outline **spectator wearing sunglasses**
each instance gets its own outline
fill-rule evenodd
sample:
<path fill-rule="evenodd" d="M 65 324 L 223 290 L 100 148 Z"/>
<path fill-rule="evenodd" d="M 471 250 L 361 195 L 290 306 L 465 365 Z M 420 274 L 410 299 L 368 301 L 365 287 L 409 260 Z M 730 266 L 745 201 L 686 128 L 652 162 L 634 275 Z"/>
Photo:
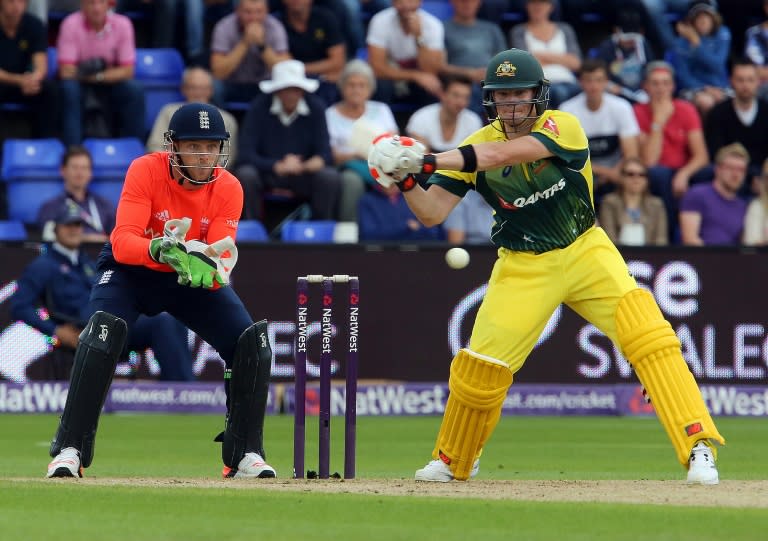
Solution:
<path fill-rule="evenodd" d="M 619 180 L 616 191 L 605 196 L 601 205 L 599 217 L 600 224 L 614 244 L 635 246 L 648 245 L 666 245 L 668 241 L 668 228 L 666 211 L 662 200 L 650 194 L 647 170 L 640 159 L 633 157 L 624 159 L 619 170 Z"/>

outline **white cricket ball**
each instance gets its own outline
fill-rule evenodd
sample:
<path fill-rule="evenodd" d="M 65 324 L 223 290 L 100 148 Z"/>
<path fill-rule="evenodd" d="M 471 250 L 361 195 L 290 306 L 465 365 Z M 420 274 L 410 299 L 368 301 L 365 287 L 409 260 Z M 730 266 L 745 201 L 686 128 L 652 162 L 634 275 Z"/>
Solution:
<path fill-rule="evenodd" d="M 453 269 L 461 269 L 467 266 L 470 261 L 470 254 L 464 249 L 459 247 L 455 247 L 448 250 L 445 255 L 445 259 L 448 266 Z"/>

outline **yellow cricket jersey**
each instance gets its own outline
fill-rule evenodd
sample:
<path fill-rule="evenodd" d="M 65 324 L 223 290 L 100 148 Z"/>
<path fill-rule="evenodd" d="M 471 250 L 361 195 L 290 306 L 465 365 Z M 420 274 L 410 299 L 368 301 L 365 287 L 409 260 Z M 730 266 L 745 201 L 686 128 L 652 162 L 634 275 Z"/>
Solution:
<path fill-rule="evenodd" d="M 530 134 L 546 146 L 554 156 L 546 159 L 484 171 L 468 173 L 439 170 L 428 181 L 462 197 L 473 187 L 477 190 L 495 211 L 491 239 L 495 245 L 517 251 L 531 251 L 540 253 L 567 246 L 595 224 L 595 212 L 592 194 L 593 179 L 587 138 L 577 118 L 571 114 L 556 110 L 547 110 L 535 123 Z M 505 135 L 489 124 L 469 136 L 462 145 L 506 140 Z"/>

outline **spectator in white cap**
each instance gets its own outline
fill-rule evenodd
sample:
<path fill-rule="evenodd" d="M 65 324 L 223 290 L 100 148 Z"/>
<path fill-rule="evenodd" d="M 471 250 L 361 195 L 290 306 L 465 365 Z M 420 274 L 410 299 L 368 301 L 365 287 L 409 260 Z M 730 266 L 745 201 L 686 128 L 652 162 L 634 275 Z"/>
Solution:
<path fill-rule="evenodd" d="M 236 174 L 243 186 L 245 194 L 245 217 L 252 219 L 263 219 L 263 192 L 277 191 L 310 203 L 313 219 L 321 220 L 336 219 L 341 188 L 341 177 L 333 165 L 325 116 L 325 103 L 312 93 L 318 88 L 318 81 L 306 77 L 303 63 L 296 60 L 285 60 L 274 65 L 271 79 L 260 81 L 259 86 L 264 95 L 257 97 L 251 104 L 242 122 L 238 153 L 239 157 Z"/>

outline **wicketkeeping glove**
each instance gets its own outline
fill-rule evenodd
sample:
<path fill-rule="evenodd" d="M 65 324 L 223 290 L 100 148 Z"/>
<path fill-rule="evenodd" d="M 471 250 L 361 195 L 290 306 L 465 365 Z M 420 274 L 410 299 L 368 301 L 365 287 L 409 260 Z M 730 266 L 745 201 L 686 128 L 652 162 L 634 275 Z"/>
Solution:
<path fill-rule="evenodd" d="M 190 227 L 191 223 L 191 218 L 178 219 L 168 220 L 165 225 L 163 237 L 152 239 L 149 246 L 150 257 L 155 261 L 169 265 L 178 275 L 178 282 L 183 285 L 189 284 L 191 278 L 190 273 L 189 256 L 184 242 L 186 234 Z"/>
<path fill-rule="evenodd" d="M 392 183 L 405 180 L 410 174 L 427 173 L 433 172 L 434 168 L 431 163 L 425 163 L 425 146 L 420 142 L 409 137 L 403 137 L 396 135 L 385 135 L 376 139 L 369 150 L 368 163 L 372 175 L 382 186 L 389 187 Z"/>
<path fill-rule="evenodd" d="M 238 255 L 237 249 L 232 238 L 228 236 L 210 245 L 194 240 L 185 243 L 189 259 L 190 279 L 188 286 L 195 287 L 202 287 L 210 289 L 228 285 L 230 274 L 237 261 Z"/>

